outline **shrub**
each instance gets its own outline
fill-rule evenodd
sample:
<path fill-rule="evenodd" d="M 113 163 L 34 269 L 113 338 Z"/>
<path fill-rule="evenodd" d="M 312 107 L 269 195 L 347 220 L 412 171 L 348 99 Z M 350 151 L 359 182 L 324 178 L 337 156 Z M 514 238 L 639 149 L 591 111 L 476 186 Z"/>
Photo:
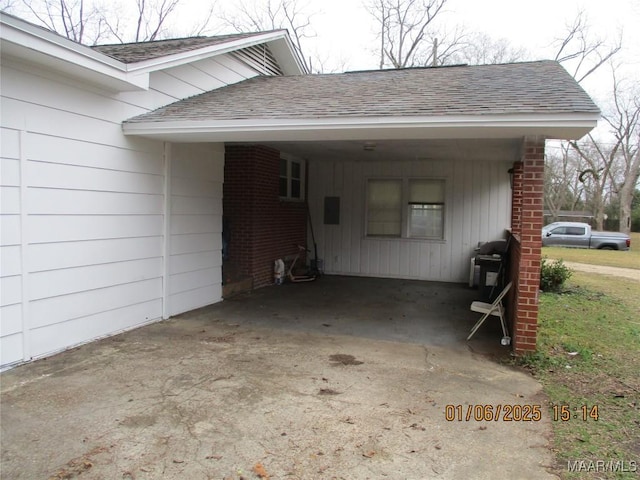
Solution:
<path fill-rule="evenodd" d="M 571 277 L 573 272 L 564 264 L 562 259 L 549 262 L 547 258 L 543 256 L 541 264 L 541 269 L 540 288 L 544 291 L 551 292 L 555 292 L 559 291 L 567 280 Z"/>

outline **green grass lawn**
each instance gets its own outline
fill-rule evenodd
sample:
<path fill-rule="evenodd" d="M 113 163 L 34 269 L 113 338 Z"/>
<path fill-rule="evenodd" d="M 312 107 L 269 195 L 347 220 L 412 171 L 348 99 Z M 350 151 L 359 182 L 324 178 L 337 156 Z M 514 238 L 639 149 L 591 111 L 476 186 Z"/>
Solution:
<path fill-rule="evenodd" d="M 558 247 L 543 247 L 542 251 L 542 255 L 552 259 L 562 259 L 567 262 L 572 262 L 628 268 L 640 269 L 640 233 L 631 233 L 631 247 L 629 251 L 596 250 Z"/>
<path fill-rule="evenodd" d="M 570 417 L 567 421 L 554 420 L 554 447 L 558 463 L 558 473 L 565 479 L 588 478 L 623 478 L 640 479 L 640 282 L 616 277 L 578 272 L 574 272 L 562 293 L 542 293 L 540 299 L 538 351 L 522 360 L 543 385 L 550 402 L 549 415 L 553 419 L 552 405 L 558 405 L 557 413 L 560 417 L 562 405 L 568 405 Z M 575 460 L 636 461 L 639 472 L 568 473 L 567 462 Z M 577 253 L 590 255 L 586 263 L 612 265 L 608 254 L 627 256 L 628 252 L 586 251 Z M 582 420 L 582 407 L 587 405 L 587 414 L 594 412 L 593 407 L 597 406 L 598 421 L 587 415 L 587 420 Z M 560 249 L 543 249 L 543 255 L 551 256 L 547 251 Z M 563 255 L 565 261 L 580 261 Z M 636 244 L 636 252 L 640 251 L 640 240 Z M 632 266 L 627 264 L 617 264 L 613 266 Z"/>

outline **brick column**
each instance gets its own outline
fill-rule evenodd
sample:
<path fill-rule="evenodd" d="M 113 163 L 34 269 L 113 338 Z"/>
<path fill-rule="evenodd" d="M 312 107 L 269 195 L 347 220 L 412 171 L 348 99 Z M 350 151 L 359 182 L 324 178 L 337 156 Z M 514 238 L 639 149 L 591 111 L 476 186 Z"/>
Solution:
<path fill-rule="evenodd" d="M 541 231 L 543 224 L 544 158 L 545 139 L 541 137 L 525 137 L 522 162 L 517 162 L 514 166 L 514 199 L 514 207 L 519 207 L 519 211 L 514 211 L 511 216 L 514 221 L 514 234 L 520 239 L 520 250 L 518 270 L 518 277 L 515 281 L 514 307 L 513 344 L 515 353 L 519 354 L 535 350 L 536 345 L 538 318 L 538 301 L 541 261 Z"/>
<path fill-rule="evenodd" d="M 253 288 L 259 288 L 273 283 L 273 268 L 274 260 L 295 255 L 298 251 L 295 245 L 306 245 L 307 211 L 306 202 L 284 201 L 279 200 L 279 173 L 280 151 L 262 145 L 227 145 L 226 149 L 223 200 L 224 215 L 230 230 L 230 239 L 228 247 L 229 258 L 225 263 L 225 284 L 248 278 L 252 280 Z"/>
<path fill-rule="evenodd" d="M 514 162 L 512 170 L 512 202 L 511 223 L 512 233 L 515 235 L 520 235 L 522 226 L 521 223 L 522 205 L 523 197 L 523 161 Z"/>

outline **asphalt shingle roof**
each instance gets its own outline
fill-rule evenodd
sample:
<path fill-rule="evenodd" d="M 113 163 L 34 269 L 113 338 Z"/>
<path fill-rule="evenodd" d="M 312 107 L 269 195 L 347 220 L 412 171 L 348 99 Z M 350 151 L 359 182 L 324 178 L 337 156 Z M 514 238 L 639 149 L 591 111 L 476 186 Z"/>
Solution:
<path fill-rule="evenodd" d="M 504 114 L 599 113 L 599 109 L 588 95 L 560 64 L 553 60 L 510 64 L 368 71 L 339 74 L 257 77 L 176 102 L 149 113 L 130 119 L 128 123 L 192 120 L 308 119 L 356 117 L 387 117 Z"/>
<path fill-rule="evenodd" d="M 238 40 L 264 34 L 265 32 L 254 32 L 204 37 L 193 37 L 133 43 L 102 45 L 92 46 L 93 49 L 124 63 L 133 63 L 158 58 L 169 55 L 187 52 L 201 48 L 221 44 L 230 41 Z"/>

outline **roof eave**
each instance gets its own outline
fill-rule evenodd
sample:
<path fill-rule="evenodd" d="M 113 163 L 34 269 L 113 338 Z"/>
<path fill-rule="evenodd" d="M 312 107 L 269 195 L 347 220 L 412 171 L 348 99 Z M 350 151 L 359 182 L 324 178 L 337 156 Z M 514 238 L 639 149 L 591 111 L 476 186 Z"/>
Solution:
<path fill-rule="evenodd" d="M 22 59 L 60 73 L 77 77 L 98 85 L 119 91 L 138 90 L 147 90 L 149 83 L 148 75 L 142 75 L 128 73 L 125 64 L 100 53 L 84 45 L 72 41 L 55 33 L 24 21 L 10 15 L 0 14 L 2 49 L 3 56 L 11 56 Z"/>
<path fill-rule="evenodd" d="M 495 115 L 438 116 L 426 117 L 359 117 L 312 119 L 271 119 L 222 121 L 218 120 L 180 121 L 125 122 L 122 129 L 126 135 L 139 136 L 178 143 L 191 142 L 236 142 L 362 140 L 374 138 L 382 140 L 402 139 L 515 138 L 530 135 L 538 135 L 553 139 L 577 140 L 585 135 L 597 125 L 599 114 L 595 113 L 573 114 Z"/>

